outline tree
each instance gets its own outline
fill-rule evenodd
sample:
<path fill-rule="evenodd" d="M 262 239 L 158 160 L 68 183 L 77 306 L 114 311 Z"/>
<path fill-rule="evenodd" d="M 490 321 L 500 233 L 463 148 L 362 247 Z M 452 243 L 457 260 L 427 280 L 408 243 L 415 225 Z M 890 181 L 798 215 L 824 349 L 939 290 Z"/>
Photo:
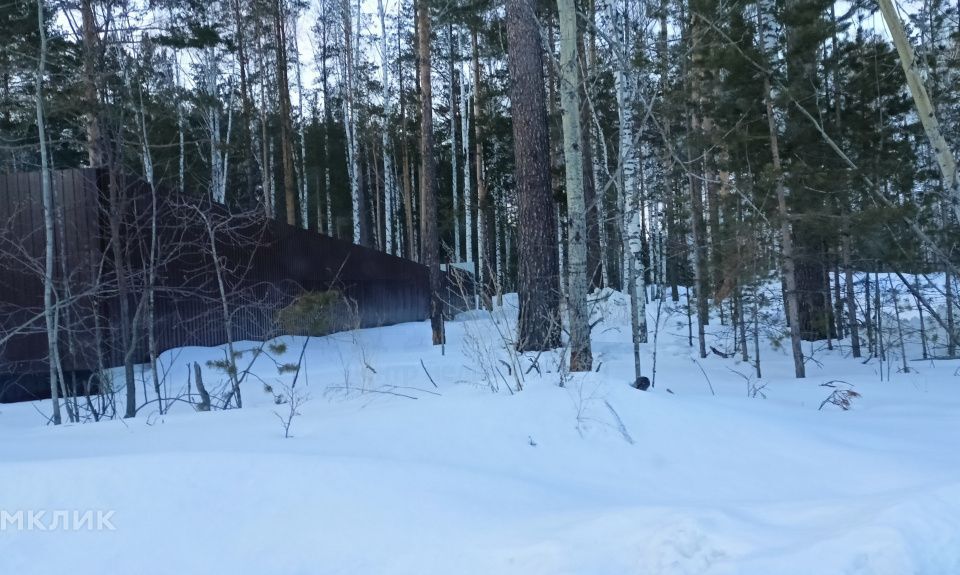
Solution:
<path fill-rule="evenodd" d="M 433 111 L 431 69 L 429 0 L 419 0 L 418 9 L 418 43 L 420 62 L 421 118 L 421 245 L 422 249 L 421 262 L 428 267 L 431 298 L 430 313 L 433 345 L 441 345 L 445 343 L 445 336 L 443 318 L 443 304 L 441 293 L 443 280 L 439 263 L 439 242 L 437 225 L 436 168 L 433 145 Z"/>
<path fill-rule="evenodd" d="M 906 77 L 907 84 L 914 101 L 920 120 L 937 161 L 951 208 L 957 221 L 960 221 L 960 181 L 957 176 L 957 162 L 941 130 L 935 110 L 917 68 L 917 62 L 911 46 L 892 0 L 878 0 L 881 12 L 890 32 Z"/>
<path fill-rule="evenodd" d="M 58 336 L 60 329 L 58 321 L 59 314 L 55 309 L 54 279 L 55 267 L 55 235 L 53 195 L 48 154 L 43 99 L 43 84 L 46 71 L 47 46 L 46 31 L 46 23 L 43 5 L 45 0 L 37 0 L 37 14 L 40 39 L 40 50 L 35 85 L 35 97 L 36 115 L 41 161 L 41 177 L 45 249 L 43 290 L 44 288 L 44 314 L 46 329 L 53 423 L 58 426 L 62 421 L 59 398 L 59 349 Z"/>
<path fill-rule="evenodd" d="M 577 11 L 574 0 L 558 0 L 561 51 L 560 70 L 560 91 L 562 107 L 568 228 L 568 283 L 567 302 L 570 337 L 570 371 L 591 371 L 592 357 L 590 341 L 590 320 L 587 305 L 588 284 L 586 210 L 584 197 L 583 140 L 581 132 L 580 77 L 579 71 Z"/>
<path fill-rule="evenodd" d="M 558 347 L 560 343 L 560 299 L 557 227 L 550 182 L 549 142 L 544 82 L 541 34 L 535 11 L 536 4 L 531 0 L 507 0 L 508 67 L 510 76 L 510 96 L 516 168 L 516 183 L 519 221 L 523 223 L 518 228 L 518 269 L 517 288 L 519 299 L 519 317 L 517 347 L 518 351 L 539 351 Z"/>

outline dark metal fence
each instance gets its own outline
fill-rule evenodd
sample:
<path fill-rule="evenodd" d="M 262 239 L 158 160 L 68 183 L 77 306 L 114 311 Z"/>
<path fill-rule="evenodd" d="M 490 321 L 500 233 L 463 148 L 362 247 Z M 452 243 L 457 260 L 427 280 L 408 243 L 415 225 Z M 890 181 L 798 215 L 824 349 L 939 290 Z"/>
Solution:
<path fill-rule="evenodd" d="M 223 206 L 150 187 L 140 180 L 114 180 L 102 169 L 55 171 L 52 182 L 58 202 L 56 283 L 61 326 L 60 351 L 66 371 L 89 374 L 101 367 L 120 365 L 129 350 L 136 362 L 147 361 L 148 318 L 153 317 L 156 345 L 160 351 L 183 346 L 213 346 L 226 343 L 229 324 L 233 341 L 262 340 L 279 334 L 278 312 L 303 292 L 338 290 L 351 305 L 340 307 L 330 329 L 379 326 L 426 319 L 429 310 L 428 269 L 417 263 L 268 219 L 258 212 L 232 212 Z M 34 398 L 46 395 L 47 343 L 43 317 L 44 227 L 39 173 L 0 175 L 0 402 Z M 447 298 L 456 309 L 471 307 L 472 299 L 461 294 L 473 289 L 470 274 L 448 279 Z M 125 345 L 121 337 L 120 288 L 127 288 L 134 345 Z"/>

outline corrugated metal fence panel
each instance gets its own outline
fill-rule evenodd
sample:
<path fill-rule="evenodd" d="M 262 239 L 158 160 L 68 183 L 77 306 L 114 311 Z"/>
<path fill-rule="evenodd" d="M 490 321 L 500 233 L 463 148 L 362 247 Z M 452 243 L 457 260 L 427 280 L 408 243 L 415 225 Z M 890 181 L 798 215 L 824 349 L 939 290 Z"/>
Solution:
<path fill-rule="evenodd" d="M 426 267 L 398 257 L 260 217 L 231 214 L 223 206 L 207 203 L 196 210 L 197 202 L 162 190 L 157 190 L 158 261 L 155 285 L 155 332 L 159 351 L 182 346 L 216 346 L 228 341 L 209 238 L 201 213 L 217 227 L 215 245 L 228 298 L 233 340 L 260 340 L 278 335 L 277 313 L 304 291 L 338 290 L 353 302 L 354 313 L 339 313 L 336 328 L 369 327 L 426 319 L 429 308 L 429 286 Z M 52 181 L 62 209 L 57 248 L 60 292 L 71 297 L 71 305 L 62 317 L 70 334 L 61 338 L 66 368 L 90 371 L 98 366 L 98 349 L 107 365 L 122 364 L 116 277 L 110 241 L 108 178 L 104 170 L 54 171 Z M 5 333 L 29 317 L 38 318 L 29 334 L 17 335 L 0 348 L 0 373 L 46 372 L 46 341 L 41 314 L 43 302 L 42 262 L 45 247 L 39 173 L 0 175 L 0 329 Z M 131 311 L 144 299 L 150 250 L 151 189 L 141 181 L 119 179 L 118 189 L 127 202 L 122 219 L 123 253 L 129 264 L 128 277 Z M 465 276 L 449 280 L 446 298 L 450 313 L 471 307 L 472 299 L 463 297 Z M 145 325 L 136 326 L 136 361 L 147 359 Z M 22 259 L 31 260 L 33 267 L 23 265 Z"/>

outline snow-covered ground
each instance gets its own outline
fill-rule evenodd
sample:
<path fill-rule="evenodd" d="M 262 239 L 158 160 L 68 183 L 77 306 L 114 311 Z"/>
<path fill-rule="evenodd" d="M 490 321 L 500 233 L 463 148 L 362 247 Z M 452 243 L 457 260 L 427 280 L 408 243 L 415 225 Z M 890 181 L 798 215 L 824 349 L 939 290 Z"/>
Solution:
<path fill-rule="evenodd" d="M 164 416 L 150 403 L 135 420 L 55 427 L 43 425 L 47 403 L 0 405 L 0 573 L 272 574 L 556 574 L 960 575 L 960 361 L 910 361 L 911 373 L 846 357 L 848 344 L 830 352 L 817 347 L 805 381 L 792 379 L 792 360 L 781 347 L 762 341 L 763 380 L 756 380 L 749 364 L 712 355 L 701 361 L 687 344 L 686 315 L 661 309 L 655 390 L 643 393 L 629 387 L 633 372 L 627 308 L 621 295 L 608 293 L 597 309 L 604 319 L 594 330 L 595 373 L 562 375 L 558 353 L 515 357 L 504 348 L 513 331 L 514 299 L 493 315 L 472 311 L 447 324 L 448 346 L 432 347 L 427 323 L 407 324 L 311 339 L 287 338 L 284 356 L 261 355 L 244 385 L 244 409 L 200 413 L 178 400 Z M 222 389 L 225 377 L 205 362 L 223 358 L 223 350 L 191 348 L 164 353 L 166 397 L 185 396 L 189 364 L 200 362 L 209 389 Z M 290 397 L 291 373 L 278 374 L 277 363 L 295 362 L 307 344 L 294 396 L 305 400 L 286 440 L 281 424 L 289 405 L 275 403 L 275 395 Z M 51 517 L 62 512 L 109 514 L 107 528 L 57 528 Z M 821 402 L 835 389 L 851 387 L 858 393 L 849 412 Z M 653 343 L 643 346 L 644 373 L 652 371 Z M 719 346 L 728 330 L 714 322 Z"/>

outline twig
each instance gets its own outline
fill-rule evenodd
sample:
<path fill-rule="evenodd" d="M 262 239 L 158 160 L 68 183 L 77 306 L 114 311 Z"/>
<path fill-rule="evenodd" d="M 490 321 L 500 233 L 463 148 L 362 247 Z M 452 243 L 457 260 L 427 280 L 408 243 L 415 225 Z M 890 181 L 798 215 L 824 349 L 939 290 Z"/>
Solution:
<path fill-rule="evenodd" d="M 692 360 L 698 367 L 703 374 L 707 382 L 710 389 L 712 396 L 716 396 L 715 392 L 710 379 L 705 371 L 701 365 L 697 360 L 692 358 Z"/>
<path fill-rule="evenodd" d="M 421 357 L 420 361 L 421 365 L 429 380 L 434 386 L 435 388 L 439 387 L 430 374 Z"/>

